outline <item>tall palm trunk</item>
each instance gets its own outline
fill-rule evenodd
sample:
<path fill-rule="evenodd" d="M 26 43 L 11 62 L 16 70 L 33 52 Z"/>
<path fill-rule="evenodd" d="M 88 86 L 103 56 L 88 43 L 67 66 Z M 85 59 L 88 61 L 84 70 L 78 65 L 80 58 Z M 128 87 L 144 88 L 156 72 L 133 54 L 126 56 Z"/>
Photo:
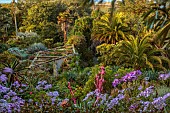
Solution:
<path fill-rule="evenodd" d="M 13 12 L 15 25 L 16 35 L 17 38 L 18 33 L 17 22 L 16 15 L 16 11 L 15 0 L 12 0 L 13 8 Z"/>

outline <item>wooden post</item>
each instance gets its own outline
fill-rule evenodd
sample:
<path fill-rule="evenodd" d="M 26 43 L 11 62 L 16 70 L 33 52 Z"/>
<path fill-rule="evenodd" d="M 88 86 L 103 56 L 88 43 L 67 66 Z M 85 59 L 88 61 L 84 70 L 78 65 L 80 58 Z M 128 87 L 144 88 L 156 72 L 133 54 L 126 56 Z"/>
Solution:
<path fill-rule="evenodd" d="M 53 62 L 53 74 L 54 76 L 58 76 L 58 73 L 57 70 L 58 72 L 57 68 L 57 64 L 56 60 L 54 61 Z"/>

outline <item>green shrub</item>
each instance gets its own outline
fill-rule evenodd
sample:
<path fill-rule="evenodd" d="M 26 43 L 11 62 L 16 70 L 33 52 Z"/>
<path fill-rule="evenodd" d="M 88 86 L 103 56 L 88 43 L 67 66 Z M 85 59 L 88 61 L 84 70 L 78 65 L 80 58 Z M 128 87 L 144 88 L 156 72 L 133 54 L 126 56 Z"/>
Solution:
<path fill-rule="evenodd" d="M 158 71 L 148 70 L 144 70 L 143 72 L 143 76 L 147 78 L 147 79 L 152 81 L 153 80 L 157 80 L 158 79 L 158 75 L 159 75 Z"/>
<path fill-rule="evenodd" d="M 117 71 L 117 67 L 114 67 L 106 66 L 105 69 L 106 74 L 104 76 L 104 80 L 105 80 L 103 88 L 104 93 L 105 92 L 110 93 L 111 91 L 112 86 L 109 84 L 112 84 L 113 80 L 114 80 L 115 76 L 114 76 Z M 95 85 L 94 83 L 96 74 L 98 74 L 100 67 L 99 65 L 95 65 L 95 66 L 91 68 L 90 76 L 89 77 L 87 82 L 86 82 L 84 87 L 82 91 L 84 95 L 83 96 L 91 91 L 94 91 L 95 89 Z"/>
<path fill-rule="evenodd" d="M 90 51 L 87 47 L 87 45 L 86 40 L 84 36 L 83 36 L 74 35 L 70 37 L 67 43 L 68 44 L 74 44 L 76 50 L 79 54 L 80 55 L 80 59 L 82 60 L 81 64 L 83 67 L 92 66 L 93 64 L 93 56 L 92 51 Z"/>

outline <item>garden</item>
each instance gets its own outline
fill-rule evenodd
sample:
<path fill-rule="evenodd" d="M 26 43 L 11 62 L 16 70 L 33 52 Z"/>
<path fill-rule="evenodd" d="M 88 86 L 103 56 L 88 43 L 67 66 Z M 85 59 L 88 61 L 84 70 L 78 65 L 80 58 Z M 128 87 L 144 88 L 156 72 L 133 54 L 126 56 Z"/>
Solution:
<path fill-rule="evenodd" d="M 7 4 L 1 3 L 0 6 L 0 93 L 0 113 L 91 113 L 157 113 L 170 113 L 170 0 L 127 0 L 106 2 L 103 0 L 28 0 L 12 0 L 12 2 Z"/>

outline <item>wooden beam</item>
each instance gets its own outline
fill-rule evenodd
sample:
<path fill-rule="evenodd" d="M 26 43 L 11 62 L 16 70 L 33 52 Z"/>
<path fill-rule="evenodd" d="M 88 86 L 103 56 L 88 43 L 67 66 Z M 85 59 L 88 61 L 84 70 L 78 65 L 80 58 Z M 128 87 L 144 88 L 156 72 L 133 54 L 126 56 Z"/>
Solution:
<path fill-rule="evenodd" d="M 39 56 L 36 58 L 58 58 L 62 56 L 60 56 Z"/>
<path fill-rule="evenodd" d="M 33 65 L 33 67 L 45 64 L 53 61 L 61 59 L 66 57 L 68 56 L 61 56 L 63 57 L 56 58 L 43 62 L 39 64 Z"/>

